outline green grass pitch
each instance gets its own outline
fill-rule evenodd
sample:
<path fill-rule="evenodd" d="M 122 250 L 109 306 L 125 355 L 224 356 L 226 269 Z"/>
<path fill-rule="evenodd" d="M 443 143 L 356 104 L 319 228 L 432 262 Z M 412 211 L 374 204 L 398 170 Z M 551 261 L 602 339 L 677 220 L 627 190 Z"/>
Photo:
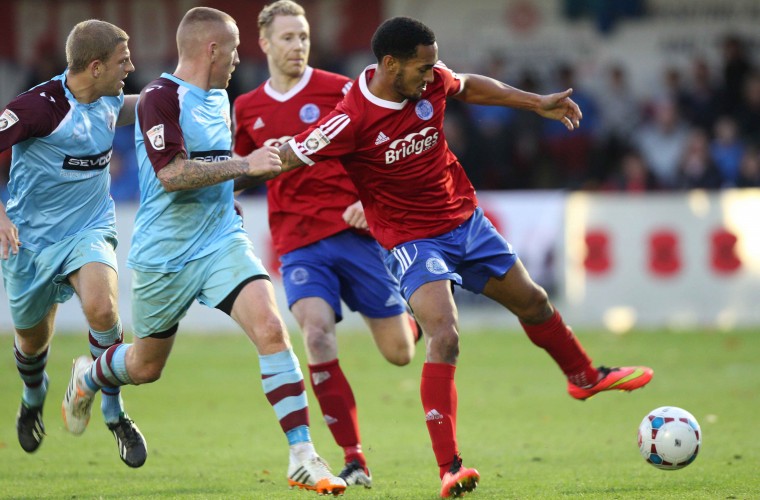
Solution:
<path fill-rule="evenodd" d="M 582 498 L 587 499 L 713 498 L 718 499 L 760 498 L 760 363 L 760 334 L 754 331 L 679 333 L 660 331 L 635 332 L 622 336 L 599 332 L 578 333 L 588 352 L 599 364 L 648 364 L 656 370 L 651 386 L 633 393 L 607 393 L 582 403 L 567 396 L 562 375 L 551 360 L 518 332 L 466 331 L 462 337 L 457 382 L 459 397 L 458 439 L 465 464 L 480 469 L 481 485 L 467 498 L 482 499 Z M 137 471 L 122 465 L 96 404 L 88 431 L 78 438 L 64 432 L 59 407 L 68 380 L 71 358 L 88 350 L 85 335 L 60 335 L 54 338 L 48 370 L 52 384 L 44 414 L 48 435 L 36 454 L 25 454 L 18 444 L 14 424 L 21 388 L 12 355 L 12 335 L 0 336 L 0 498 L 68 498 L 307 499 L 316 494 L 286 488 L 287 444 L 261 391 L 256 352 L 243 334 L 193 335 L 180 333 L 162 379 L 151 385 L 123 389 L 127 408 L 148 440 L 149 461 Z M 368 334 L 340 332 L 341 363 L 354 389 L 359 408 L 363 444 L 375 479 L 372 490 L 348 489 L 346 499 L 437 499 L 440 485 L 419 399 L 419 379 L 424 353 L 418 352 L 413 364 L 399 369 L 381 360 Z M 694 464 L 680 471 L 660 471 L 645 463 L 637 451 L 636 427 L 648 411 L 662 405 L 680 406 L 692 412 L 700 422 L 704 436 L 702 449 Z M 320 454 L 339 471 L 343 457 L 322 421 L 318 406 L 310 393 L 313 438 Z M 300 336 L 294 335 L 295 349 L 305 366 Z"/>

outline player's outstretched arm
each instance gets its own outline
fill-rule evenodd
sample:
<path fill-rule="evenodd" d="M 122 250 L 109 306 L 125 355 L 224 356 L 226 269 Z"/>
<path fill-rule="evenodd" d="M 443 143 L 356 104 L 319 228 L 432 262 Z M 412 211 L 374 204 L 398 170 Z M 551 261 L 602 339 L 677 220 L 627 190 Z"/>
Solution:
<path fill-rule="evenodd" d="M 279 146 L 280 171 L 273 175 L 265 177 L 245 175 L 235 179 L 234 189 L 236 192 L 242 190 L 257 186 L 265 181 L 270 179 L 281 173 L 295 169 L 306 164 L 297 156 L 288 143 Z"/>
<path fill-rule="evenodd" d="M 186 159 L 183 155 L 178 155 L 168 164 L 158 172 L 158 178 L 167 192 L 195 189 L 213 185 L 243 176 L 249 176 L 257 181 L 270 179 L 281 172 L 281 164 L 277 149 L 271 146 L 266 146 L 254 151 L 246 157 L 215 162 L 206 162 Z"/>
<path fill-rule="evenodd" d="M 487 105 L 497 105 L 532 111 L 545 118 L 559 120 L 570 130 L 578 129 L 582 116 L 582 112 L 575 102 L 570 99 L 573 89 L 568 89 L 563 92 L 546 95 L 541 95 L 520 90 L 486 76 L 473 74 L 463 74 L 459 76 L 463 83 L 463 90 L 454 97 L 469 103 Z"/>
<path fill-rule="evenodd" d="M 565 125 L 567 129 L 572 131 L 580 126 L 580 121 L 582 118 L 582 113 L 579 107 L 570 97 L 574 89 L 570 88 L 562 92 L 541 96 L 541 102 L 536 112 L 542 117 L 560 121 Z"/>

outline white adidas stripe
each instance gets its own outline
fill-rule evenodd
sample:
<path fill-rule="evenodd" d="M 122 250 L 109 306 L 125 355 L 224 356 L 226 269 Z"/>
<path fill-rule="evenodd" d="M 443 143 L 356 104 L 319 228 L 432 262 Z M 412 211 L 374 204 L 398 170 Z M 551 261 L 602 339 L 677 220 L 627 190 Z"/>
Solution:
<path fill-rule="evenodd" d="M 347 115 L 343 114 L 342 115 L 338 115 L 330 120 L 324 124 L 319 127 L 330 139 L 333 138 L 350 123 L 350 119 Z"/>

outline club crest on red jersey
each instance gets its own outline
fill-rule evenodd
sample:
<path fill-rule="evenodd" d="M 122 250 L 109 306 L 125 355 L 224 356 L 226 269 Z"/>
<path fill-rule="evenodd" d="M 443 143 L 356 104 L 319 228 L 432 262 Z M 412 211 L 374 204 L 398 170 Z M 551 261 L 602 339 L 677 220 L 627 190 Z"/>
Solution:
<path fill-rule="evenodd" d="M 300 108 L 299 115 L 301 121 L 308 124 L 316 122 L 320 116 L 320 111 L 317 105 L 309 103 Z"/>
<path fill-rule="evenodd" d="M 426 99 L 420 99 L 415 106 L 415 112 L 420 119 L 424 120 L 428 120 L 432 117 L 434 112 L 432 104 Z"/>

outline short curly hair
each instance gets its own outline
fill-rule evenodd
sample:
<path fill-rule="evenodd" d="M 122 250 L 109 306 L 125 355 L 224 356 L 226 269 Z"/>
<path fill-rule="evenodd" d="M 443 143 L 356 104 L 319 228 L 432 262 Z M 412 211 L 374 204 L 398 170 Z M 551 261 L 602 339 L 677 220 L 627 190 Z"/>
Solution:
<path fill-rule="evenodd" d="M 79 73 L 85 70 L 91 62 L 97 60 L 106 61 L 114 52 L 117 46 L 122 42 L 127 42 L 130 38 L 124 30 L 108 22 L 96 19 L 90 19 L 79 23 L 70 31 L 65 44 L 65 49 L 68 69 L 71 74 Z"/>
<path fill-rule="evenodd" d="M 407 17 L 394 17 L 383 22 L 373 35 L 371 44 L 373 52 L 379 63 L 385 55 L 390 55 L 395 58 L 403 60 L 410 59 L 416 56 L 417 45 L 433 45 L 436 41 L 433 31 L 421 22 L 415 19 Z"/>

